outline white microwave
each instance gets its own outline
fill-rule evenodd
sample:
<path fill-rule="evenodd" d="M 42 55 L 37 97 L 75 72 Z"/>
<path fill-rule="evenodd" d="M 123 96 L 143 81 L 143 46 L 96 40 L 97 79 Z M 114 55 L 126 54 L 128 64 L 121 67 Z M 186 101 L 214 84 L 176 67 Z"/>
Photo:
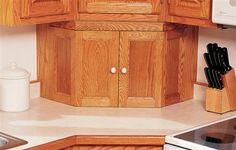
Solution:
<path fill-rule="evenodd" d="M 220 24 L 231 25 L 236 26 L 236 0 L 213 0 L 212 15 L 212 22 Z"/>

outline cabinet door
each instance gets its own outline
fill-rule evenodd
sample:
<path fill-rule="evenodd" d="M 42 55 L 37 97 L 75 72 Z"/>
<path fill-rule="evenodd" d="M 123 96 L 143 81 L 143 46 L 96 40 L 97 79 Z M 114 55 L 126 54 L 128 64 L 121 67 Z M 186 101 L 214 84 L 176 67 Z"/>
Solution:
<path fill-rule="evenodd" d="M 162 57 L 164 36 L 164 32 L 122 32 L 120 40 L 120 64 L 119 87 L 119 96 L 120 106 L 125 107 L 154 107 L 159 106 L 162 98 L 162 79 L 163 81 L 162 72 Z"/>
<path fill-rule="evenodd" d="M 98 13 L 126 13 L 145 14 L 159 14 L 160 12 L 160 0 L 79 0 L 79 12 Z"/>
<path fill-rule="evenodd" d="M 211 0 L 168 0 L 169 6 L 169 11 L 170 15 L 182 16 L 187 17 L 193 18 L 208 19 L 210 18 L 211 2 Z"/>
<path fill-rule="evenodd" d="M 79 106 L 118 106 L 118 75 L 117 71 L 118 65 L 119 36 L 119 32 L 93 31 L 78 31 L 77 44 L 78 48 L 76 54 L 76 83 L 77 91 L 76 89 L 77 97 L 78 101 L 77 102 Z"/>
<path fill-rule="evenodd" d="M 29 18 L 46 16 L 59 15 L 70 13 L 70 0 L 21 0 L 21 18 Z"/>
<path fill-rule="evenodd" d="M 63 103 L 72 105 L 71 104 L 75 97 L 75 89 L 74 82 L 75 77 L 73 72 L 74 68 L 73 69 L 74 65 L 73 59 L 75 46 L 74 47 L 75 39 L 75 35 L 73 31 L 62 29 L 54 28 L 50 28 L 50 37 L 48 40 L 52 39 L 52 43 L 50 43 L 49 52 L 46 52 L 45 57 L 50 57 L 46 61 L 47 64 L 48 62 L 47 70 L 44 70 L 46 74 L 48 70 L 49 72 L 50 76 L 48 77 L 48 81 L 47 85 L 50 90 L 49 94 L 49 98 L 57 101 Z"/>

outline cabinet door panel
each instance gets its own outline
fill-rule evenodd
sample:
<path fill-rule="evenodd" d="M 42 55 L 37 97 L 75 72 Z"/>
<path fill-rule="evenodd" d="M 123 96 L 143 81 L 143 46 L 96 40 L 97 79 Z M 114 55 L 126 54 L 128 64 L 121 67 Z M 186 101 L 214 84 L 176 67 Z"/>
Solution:
<path fill-rule="evenodd" d="M 153 32 L 121 32 L 120 64 L 120 69 L 127 68 L 127 73 L 120 73 L 119 80 L 119 96 L 120 106 L 126 107 L 127 106 L 136 107 L 134 106 L 141 107 L 156 107 L 158 102 L 161 98 L 161 94 L 162 76 L 161 72 L 162 66 L 162 47 L 164 35 L 162 32 L 157 33 Z"/>
<path fill-rule="evenodd" d="M 39 17 L 46 16 L 59 15 L 66 14 L 70 13 L 70 0 L 21 0 L 21 18 L 26 18 Z"/>
<path fill-rule="evenodd" d="M 208 19 L 210 18 L 210 12 L 211 0 L 168 0 L 169 2 L 169 12 L 171 15 L 182 16 L 193 18 Z"/>
<path fill-rule="evenodd" d="M 159 14 L 160 12 L 160 0 L 80 0 L 78 6 L 79 4 L 79 12 L 99 13 L 127 13 L 146 14 Z"/>
<path fill-rule="evenodd" d="M 76 72 L 77 80 L 77 89 L 78 103 L 83 106 L 118 106 L 118 72 L 111 73 L 111 68 L 114 67 L 117 69 L 118 65 L 119 33 L 117 32 L 100 32 L 87 31 L 83 32 L 79 32 L 78 39 L 77 66 Z"/>
<path fill-rule="evenodd" d="M 63 103 L 69 104 L 73 103 L 70 101 L 73 100 L 75 96 L 74 91 L 74 86 L 73 81 L 74 83 L 73 62 L 72 56 L 75 54 L 73 54 L 75 39 L 75 35 L 73 32 L 66 30 L 62 29 L 58 29 L 52 28 L 51 31 L 52 31 L 50 36 L 51 36 L 53 40 L 51 46 L 49 56 L 50 54 L 50 69 L 51 75 L 49 79 L 51 88 L 52 90 L 50 94 L 52 99 L 56 100 Z"/>

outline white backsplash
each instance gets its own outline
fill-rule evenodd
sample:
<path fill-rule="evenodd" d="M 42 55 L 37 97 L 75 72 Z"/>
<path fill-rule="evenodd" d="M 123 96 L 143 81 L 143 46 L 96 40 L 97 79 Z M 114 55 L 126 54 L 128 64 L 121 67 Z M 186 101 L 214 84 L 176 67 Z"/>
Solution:
<path fill-rule="evenodd" d="M 28 70 L 31 74 L 31 80 L 33 80 L 37 79 L 36 50 L 36 33 L 35 26 L 27 26 L 25 27 L 0 27 L 0 69 L 9 65 L 9 62 L 16 62 L 19 66 Z"/>
<path fill-rule="evenodd" d="M 207 50 L 206 49 L 206 45 L 209 43 L 218 43 L 219 46 L 228 48 L 229 58 L 230 63 L 232 67 L 236 67 L 236 29 L 216 29 L 204 28 L 200 28 L 199 35 L 198 55 L 198 60 L 197 77 L 197 81 L 200 82 L 205 82 L 206 84 L 206 79 L 204 73 L 204 68 L 206 65 L 203 56 L 203 52 L 204 54 Z"/>

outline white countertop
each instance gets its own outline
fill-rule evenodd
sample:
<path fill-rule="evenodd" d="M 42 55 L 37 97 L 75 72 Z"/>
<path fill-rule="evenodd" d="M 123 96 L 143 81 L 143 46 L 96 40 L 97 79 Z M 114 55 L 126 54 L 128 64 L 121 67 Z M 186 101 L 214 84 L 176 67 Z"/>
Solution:
<path fill-rule="evenodd" d="M 27 148 L 52 141 L 74 135 L 168 135 L 183 131 L 194 127 L 236 115 L 236 111 L 227 113 L 222 115 L 206 112 L 204 109 L 204 101 L 200 100 L 192 100 L 169 106 L 162 108 L 79 108 L 66 105 L 40 98 L 31 99 L 31 108 L 25 112 L 15 113 L 0 112 L 0 131 L 16 137 L 21 138 L 29 142 L 28 144 L 14 149 L 15 150 Z"/>

